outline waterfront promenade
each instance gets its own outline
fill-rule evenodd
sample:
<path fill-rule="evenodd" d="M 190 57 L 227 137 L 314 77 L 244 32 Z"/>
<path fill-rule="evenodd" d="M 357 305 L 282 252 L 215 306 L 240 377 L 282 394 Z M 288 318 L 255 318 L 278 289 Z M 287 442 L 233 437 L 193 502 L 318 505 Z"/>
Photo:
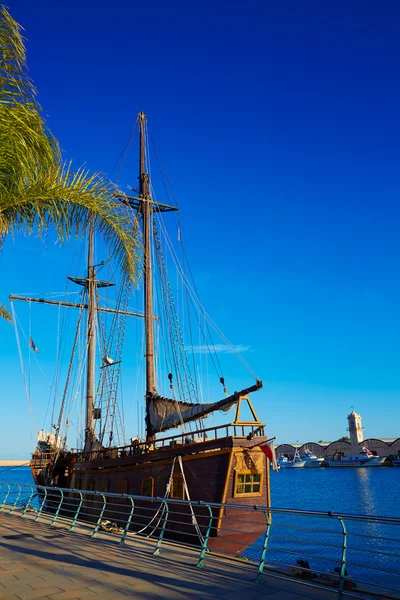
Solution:
<path fill-rule="evenodd" d="M 219 558 L 217 562 L 208 561 L 202 568 L 196 568 L 198 554 L 164 543 L 160 556 L 153 556 L 154 546 L 146 546 L 140 539 L 122 547 L 101 534 L 93 539 L 79 533 L 68 533 L 65 529 L 6 514 L 0 514 L 0 600 L 87 600 L 96 598 L 122 600 L 129 598 L 144 600 L 237 600 L 263 600 L 267 597 L 276 600 L 332 600 L 337 597 L 337 591 L 320 590 L 295 582 L 286 581 L 265 575 L 260 583 L 255 583 L 255 573 L 234 561 Z"/>

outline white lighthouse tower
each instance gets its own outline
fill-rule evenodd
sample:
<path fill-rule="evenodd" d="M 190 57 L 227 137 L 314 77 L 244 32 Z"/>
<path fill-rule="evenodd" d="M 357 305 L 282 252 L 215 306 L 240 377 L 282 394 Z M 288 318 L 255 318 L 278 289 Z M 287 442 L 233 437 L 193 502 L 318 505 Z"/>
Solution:
<path fill-rule="evenodd" d="M 348 429 L 350 436 L 352 447 L 354 451 L 358 451 L 358 445 L 362 442 L 364 438 L 363 433 L 362 420 L 361 415 L 357 413 L 353 410 L 348 416 L 348 423 L 349 425 Z"/>

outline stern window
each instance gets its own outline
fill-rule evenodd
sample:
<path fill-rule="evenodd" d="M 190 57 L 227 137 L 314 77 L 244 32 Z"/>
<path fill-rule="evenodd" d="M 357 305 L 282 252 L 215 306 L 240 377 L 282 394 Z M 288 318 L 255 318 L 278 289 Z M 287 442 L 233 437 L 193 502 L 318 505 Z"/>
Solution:
<path fill-rule="evenodd" d="M 262 472 L 257 472 L 253 473 L 249 472 L 237 472 L 236 475 L 235 480 L 234 497 L 255 496 L 262 496 Z"/>

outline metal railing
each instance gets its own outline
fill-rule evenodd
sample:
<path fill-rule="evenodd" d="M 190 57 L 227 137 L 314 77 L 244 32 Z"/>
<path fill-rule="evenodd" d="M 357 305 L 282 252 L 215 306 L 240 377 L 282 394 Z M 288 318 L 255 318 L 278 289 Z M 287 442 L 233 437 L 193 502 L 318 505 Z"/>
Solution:
<path fill-rule="evenodd" d="M 313 587 L 335 590 L 338 598 L 400 598 L 400 518 L 343 514 L 331 512 L 305 511 L 238 504 L 224 504 L 112 493 L 100 491 L 34 486 L 20 483 L 0 482 L 0 511 L 43 522 L 95 537 L 99 535 L 110 537 L 121 545 L 131 543 L 150 544 L 153 555 L 158 555 L 169 539 L 181 542 L 167 545 L 169 550 L 190 552 L 198 568 L 208 562 L 234 565 L 235 569 L 253 570 L 258 581 L 266 575 L 285 580 L 293 579 Z M 240 554 L 244 546 L 239 536 L 254 526 L 254 510 L 265 518 L 265 530 L 256 542 Z M 219 546 L 222 520 L 229 517 L 229 523 L 235 523 L 236 514 L 238 525 L 223 529 L 223 546 Z"/>

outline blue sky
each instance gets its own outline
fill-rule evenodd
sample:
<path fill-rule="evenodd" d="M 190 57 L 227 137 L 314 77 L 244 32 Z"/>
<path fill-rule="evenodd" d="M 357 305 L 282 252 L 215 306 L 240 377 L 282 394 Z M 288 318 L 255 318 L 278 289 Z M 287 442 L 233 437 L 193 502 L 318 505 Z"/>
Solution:
<path fill-rule="evenodd" d="M 117 0 L 111 4 L 19 0 L 8 4 L 12 15 L 25 27 L 29 65 L 49 126 L 59 139 L 65 155 L 79 165 L 110 173 L 129 135 L 138 112 L 144 109 L 180 205 L 185 246 L 205 307 L 232 343 L 250 348 L 243 354 L 266 385 L 254 398 L 258 412 L 279 441 L 334 439 L 346 433 L 346 417 L 352 406 L 363 415 L 366 436 L 399 437 L 399 308 L 400 304 L 398 222 L 400 143 L 398 63 L 400 58 L 399 3 L 350 2 L 231 2 L 155 2 L 140 3 Z M 1 280 L 0 299 L 5 302 L 9 293 L 62 290 L 77 243 L 60 249 L 50 235 L 44 246 L 37 239 L 19 237 L 8 239 L 0 256 Z M 1 352 L 4 375 L 0 395 L 3 413 L 0 457 L 28 456 L 31 448 L 29 416 L 21 378 L 13 327 L 0 322 Z M 42 323 L 41 347 L 49 348 L 54 331 Z M 125 172 L 120 184 L 136 185 L 136 165 L 133 161 L 131 174 Z M 236 368 L 228 362 L 226 378 L 236 388 Z M 37 388 L 34 408 L 40 414 L 44 400 Z M 50 376 L 53 366 L 49 350 L 47 372 Z"/>

